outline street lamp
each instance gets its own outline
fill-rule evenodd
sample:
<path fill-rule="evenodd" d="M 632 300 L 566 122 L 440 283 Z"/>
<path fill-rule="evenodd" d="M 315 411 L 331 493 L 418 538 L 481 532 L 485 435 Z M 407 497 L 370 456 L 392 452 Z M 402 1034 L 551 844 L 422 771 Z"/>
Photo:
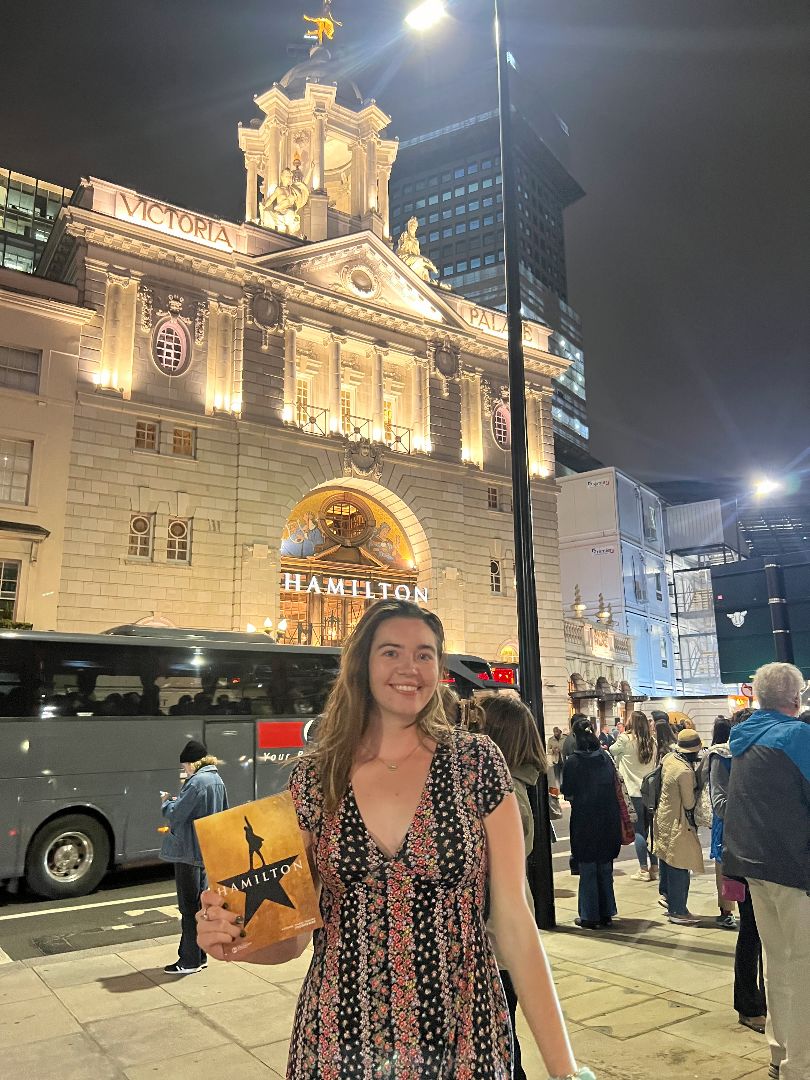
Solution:
<path fill-rule="evenodd" d="M 753 493 L 757 498 L 762 498 L 781 490 L 782 488 L 782 483 L 770 478 L 764 477 L 755 482 L 753 486 Z"/>
<path fill-rule="evenodd" d="M 498 99 L 503 207 L 504 259 L 508 340 L 508 366 L 512 444 L 511 449 L 517 612 L 521 695 L 535 718 L 541 737 L 545 744 L 533 539 L 533 528 L 528 445 L 521 289 L 519 266 L 520 255 L 517 208 L 517 179 L 512 133 L 509 66 L 515 66 L 514 56 L 507 49 L 504 30 L 504 0 L 494 0 L 494 23 L 498 78 Z M 537 797 L 533 802 L 536 841 L 528 866 L 529 881 L 534 899 L 538 926 L 546 930 L 555 927 L 554 887 L 551 851 L 551 835 L 546 778 L 542 775 L 535 790 Z M 436 25 L 446 12 L 442 0 L 424 0 L 405 20 L 411 28 L 426 30 Z"/>

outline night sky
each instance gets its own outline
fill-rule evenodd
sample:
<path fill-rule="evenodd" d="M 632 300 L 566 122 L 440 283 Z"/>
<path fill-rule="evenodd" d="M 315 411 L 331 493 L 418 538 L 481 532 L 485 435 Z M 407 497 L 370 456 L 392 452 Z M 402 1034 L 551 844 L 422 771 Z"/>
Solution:
<path fill-rule="evenodd" d="M 648 480 L 748 479 L 752 473 L 810 470 L 810 242 L 810 5 L 800 0 L 508 0 L 513 48 L 524 75 L 571 128 L 571 170 L 588 194 L 566 213 L 569 298 L 583 318 L 592 451 L 600 459 Z M 235 126 L 255 116 L 251 98 L 293 66 L 285 47 L 302 36 L 301 13 L 318 14 L 319 0 L 142 0 L 138 3 L 90 0 L 60 5 L 32 0 L 4 12 L 0 68 L 0 164 L 71 186 L 82 174 L 99 176 L 188 207 L 238 220 L 244 208 L 244 172 Z M 339 33 L 362 91 L 393 115 L 388 134 L 406 135 L 441 122 L 442 101 L 472 86 L 494 91 L 490 0 L 457 1 L 452 21 L 423 42 L 400 30 L 409 0 L 334 0 L 334 14 L 346 24 Z"/>

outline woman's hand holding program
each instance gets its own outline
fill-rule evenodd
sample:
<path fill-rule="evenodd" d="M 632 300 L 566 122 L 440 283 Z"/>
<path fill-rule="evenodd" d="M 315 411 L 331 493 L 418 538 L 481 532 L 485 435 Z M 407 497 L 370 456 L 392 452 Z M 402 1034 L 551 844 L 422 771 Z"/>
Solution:
<path fill-rule="evenodd" d="M 243 928 L 243 918 L 234 911 L 230 910 L 224 897 L 208 888 L 201 895 L 202 908 L 196 913 L 197 929 L 197 944 L 208 956 L 221 961 L 229 960 L 230 956 L 225 954 L 225 948 L 232 945 L 246 934 Z"/>

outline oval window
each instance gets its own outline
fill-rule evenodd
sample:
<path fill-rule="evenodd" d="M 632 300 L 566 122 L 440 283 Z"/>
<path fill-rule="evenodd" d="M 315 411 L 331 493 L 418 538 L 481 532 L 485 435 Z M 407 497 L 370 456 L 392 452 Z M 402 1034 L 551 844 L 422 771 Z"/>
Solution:
<path fill-rule="evenodd" d="M 177 375 L 186 370 L 189 362 L 189 343 L 186 330 L 178 320 L 171 319 L 163 322 L 157 328 L 153 345 L 153 358 L 156 365 L 162 372 L 168 375 Z"/>
<path fill-rule="evenodd" d="M 499 448 L 503 450 L 509 450 L 511 447 L 511 417 L 509 409 L 505 404 L 499 404 L 494 410 L 492 416 L 492 430 L 494 439 Z"/>

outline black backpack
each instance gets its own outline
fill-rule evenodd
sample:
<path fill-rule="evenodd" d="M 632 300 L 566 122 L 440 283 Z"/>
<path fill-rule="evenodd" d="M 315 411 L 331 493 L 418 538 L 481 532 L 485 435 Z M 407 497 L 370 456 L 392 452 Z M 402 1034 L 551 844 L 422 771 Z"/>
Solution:
<path fill-rule="evenodd" d="M 658 764 L 656 768 L 642 779 L 641 786 L 641 799 L 646 810 L 651 813 L 655 813 L 661 798 L 662 786 L 662 764 Z"/>

